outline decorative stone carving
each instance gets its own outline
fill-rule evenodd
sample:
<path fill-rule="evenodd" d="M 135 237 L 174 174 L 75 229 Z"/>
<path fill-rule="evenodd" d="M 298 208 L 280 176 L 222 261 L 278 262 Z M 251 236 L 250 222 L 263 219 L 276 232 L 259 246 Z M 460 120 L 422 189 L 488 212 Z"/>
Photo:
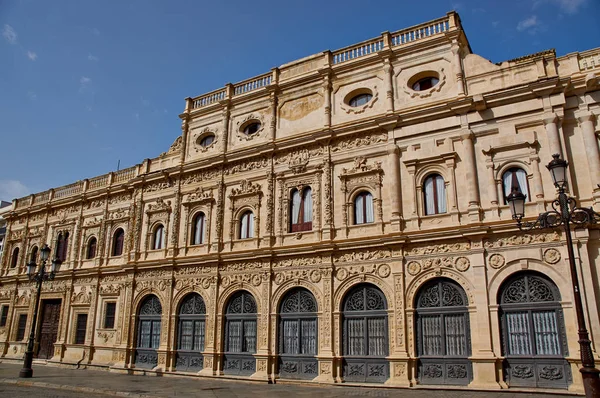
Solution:
<path fill-rule="evenodd" d="M 561 254 L 560 253 L 557 249 L 553 248 L 549 248 L 544 251 L 543 256 L 544 261 L 549 264 L 555 264 L 559 262 L 561 258 Z"/>
<path fill-rule="evenodd" d="M 98 338 L 102 339 L 104 343 L 107 343 L 109 339 L 110 340 L 113 339 L 115 332 L 113 331 L 98 331 L 97 334 Z"/>
<path fill-rule="evenodd" d="M 372 108 L 377 101 L 379 94 L 377 88 L 377 86 L 373 86 L 372 95 L 371 100 L 366 103 L 362 105 L 357 107 L 351 106 L 347 104 L 343 101 L 340 102 L 340 108 L 347 114 L 359 114 L 364 112 L 368 109 Z"/>
<path fill-rule="evenodd" d="M 416 255 L 425 255 L 432 254 L 453 252 L 466 251 L 470 250 L 471 246 L 469 242 L 457 242 L 455 243 L 443 244 L 420 246 L 413 246 L 407 249 L 407 255 L 413 256 Z"/>
<path fill-rule="evenodd" d="M 172 209 L 171 206 L 171 201 L 166 201 L 166 202 L 161 198 L 159 197 L 154 204 L 149 204 L 146 213 L 150 213 L 165 212 L 170 213 Z"/>
<path fill-rule="evenodd" d="M 91 290 L 87 290 L 86 286 L 82 286 L 78 293 L 75 290 L 73 291 L 71 300 L 72 304 L 90 304 L 92 299 L 92 294 Z"/>
<path fill-rule="evenodd" d="M 381 264 L 377 269 L 377 273 L 380 277 L 385 278 L 389 276 L 391 272 L 391 269 L 389 265 L 385 264 Z"/>
<path fill-rule="evenodd" d="M 274 284 L 280 285 L 290 280 L 304 280 L 309 281 L 314 283 L 318 283 L 321 279 L 321 270 L 289 270 L 277 272 L 274 275 Z"/>
<path fill-rule="evenodd" d="M 355 275 L 361 275 L 368 274 L 377 275 L 381 276 L 387 273 L 388 277 L 390 270 L 387 264 L 376 265 L 378 264 L 365 264 L 359 265 L 347 266 L 343 268 L 337 268 L 335 275 L 336 279 L 342 281 L 350 276 Z"/>
<path fill-rule="evenodd" d="M 322 260 L 320 256 L 302 256 L 300 257 L 296 257 L 277 260 L 273 263 L 273 268 L 288 267 L 303 267 L 317 265 L 321 264 Z"/>
<path fill-rule="evenodd" d="M 560 241 L 560 235 L 556 231 L 549 233 L 542 233 L 533 235 L 531 234 L 524 234 L 514 235 L 493 240 L 486 240 L 484 243 L 484 247 L 488 249 L 495 248 L 500 248 L 508 246 L 512 246 L 532 244 L 541 243 L 556 242 Z"/>
<path fill-rule="evenodd" d="M 377 260 L 391 257 L 391 254 L 389 250 L 364 250 L 360 251 L 356 250 L 356 251 L 347 252 L 339 254 L 334 256 L 333 261 L 337 263 L 338 262 L 360 262 L 364 261 Z"/>
<path fill-rule="evenodd" d="M 250 113 L 245 117 L 236 122 L 236 133 L 239 141 L 249 141 L 257 137 L 259 137 L 264 130 L 265 126 L 263 115 L 259 113 Z M 256 132 L 252 134 L 245 134 L 243 131 L 247 124 L 255 122 L 260 123 L 260 126 Z"/>
<path fill-rule="evenodd" d="M 457 257 L 454 262 L 454 267 L 459 271 L 464 272 L 469 269 L 470 265 L 470 262 L 468 258 L 464 257 Z"/>
<path fill-rule="evenodd" d="M 415 261 L 410 261 L 407 266 L 407 270 L 409 274 L 414 276 L 421 272 L 421 265 L 419 262 Z"/>
<path fill-rule="evenodd" d="M 336 152 L 354 149 L 366 146 L 382 143 L 386 143 L 389 135 L 385 132 L 377 134 L 370 134 L 362 136 L 356 136 L 350 139 L 344 138 L 334 141 L 331 148 L 332 152 Z"/>
<path fill-rule="evenodd" d="M 205 190 L 201 187 L 199 187 L 192 193 L 187 195 L 185 201 L 185 202 L 190 203 L 206 201 L 212 200 L 213 198 L 213 193 L 212 189 L 210 190 Z"/>
<path fill-rule="evenodd" d="M 248 180 L 242 180 L 240 184 L 240 188 L 233 188 L 229 196 L 230 197 L 244 195 L 246 194 L 259 193 L 261 192 L 261 186 L 258 184 L 254 184 L 250 181 Z"/>
<path fill-rule="evenodd" d="M 108 213 L 108 219 L 113 220 L 118 220 L 127 219 L 129 216 L 129 209 L 127 208 L 121 208 L 123 209 L 118 209 Z"/>
<path fill-rule="evenodd" d="M 194 135 L 193 141 L 195 150 L 197 152 L 206 152 L 212 148 L 216 148 L 219 140 L 218 129 L 214 127 L 206 127 L 198 133 Z M 210 135 L 213 135 L 214 137 L 213 141 L 208 145 L 205 146 L 200 144 L 201 140 Z"/>
<path fill-rule="evenodd" d="M 167 154 L 171 154 L 180 152 L 182 148 L 183 144 L 181 135 L 180 137 L 179 135 L 171 145 L 167 153 Z"/>
<path fill-rule="evenodd" d="M 495 253 L 491 255 L 488 260 L 488 263 L 492 268 L 497 269 L 501 268 L 505 263 L 505 258 L 500 254 Z"/>
<path fill-rule="evenodd" d="M 266 157 L 257 158 L 236 162 L 222 170 L 224 175 L 231 175 L 236 174 L 242 172 L 260 169 L 268 167 L 270 164 L 270 158 Z"/>

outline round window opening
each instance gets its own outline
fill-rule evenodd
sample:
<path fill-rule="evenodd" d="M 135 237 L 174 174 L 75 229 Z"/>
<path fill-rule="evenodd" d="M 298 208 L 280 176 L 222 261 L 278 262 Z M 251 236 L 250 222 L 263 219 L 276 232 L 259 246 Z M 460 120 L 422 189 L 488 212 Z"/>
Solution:
<path fill-rule="evenodd" d="M 373 97 L 374 96 L 370 93 L 362 93 L 352 97 L 348 102 L 348 104 L 352 107 L 359 107 L 368 103 Z"/>
<path fill-rule="evenodd" d="M 439 78 L 434 76 L 428 76 L 418 80 L 414 83 L 412 85 L 412 89 L 415 91 L 424 91 L 429 89 L 435 86 L 439 83 Z"/>
<path fill-rule="evenodd" d="M 211 145 L 214 141 L 215 139 L 215 135 L 211 134 L 203 137 L 199 140 L 199 145 L 206 148 L 207 147 Z"/>
<path fill-rule="evenodd" d="M 257 133 L 261 126 L 261 124 L 257 122 L 254 122 L 249 124 L 244 128 L 243 133 L 247 135 L 252 135 L 256 133 Z"/>

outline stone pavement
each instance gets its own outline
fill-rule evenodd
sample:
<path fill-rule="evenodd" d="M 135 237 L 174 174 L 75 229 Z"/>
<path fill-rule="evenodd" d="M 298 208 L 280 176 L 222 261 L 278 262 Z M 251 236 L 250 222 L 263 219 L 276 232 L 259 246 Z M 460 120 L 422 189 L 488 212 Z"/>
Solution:
<path fill-rule="evenodd" d="M 164 377 L 118 374 L 106 371 L 63 368 L 34 364 L 34 377 L 30 379 L 18 379 L 20 364 L 0 362 L 0 397 L 7 397 L 75 397 L 102 398 L 112 396 L 143 398 L 168 397 L 184 398 L 189 397 L 258 397 L 262 398 L 275 397 L 310 397 L 317 395 L 321 398 L 356 396 L 375 397 L 434 398 L 539 398 L 544 396 L 559 397 L 573 397 L 573 395 L 561 395 L 538 393 L 518 393 L 511 391 L 478 392 L 474 391 L 418 388 L 404 389 L 355 387 L 339 385 L 317 385 L 283 382 L 273 384 L 217 378 L 162 376 Z"/>

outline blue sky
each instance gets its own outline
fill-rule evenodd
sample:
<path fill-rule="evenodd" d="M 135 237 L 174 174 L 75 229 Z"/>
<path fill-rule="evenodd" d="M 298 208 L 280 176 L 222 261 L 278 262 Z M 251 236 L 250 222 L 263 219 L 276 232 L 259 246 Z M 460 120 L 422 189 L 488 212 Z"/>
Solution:
<path fill-rule="evenodd" d="M 305 1 L 103 0 L 0 0 L 0 141 L 3 164 L 0 168 L 0 199 L 7 200 L 116 170 L 119 159 L 123 169 L 164 152 L 181 132 L 178 116 L 184 109 L 184 99 L 269 71 L 272 67 L 328 49 L 333 50 L 374 37 L 387 30 L 393 31 L 437 18 L 454 9 L 459 12 L 473 51 L 495 63 L 554 47 L 559 55 L 600 47 L 600 0 L 448 0 L 376 2 L 372 1 Z"/>

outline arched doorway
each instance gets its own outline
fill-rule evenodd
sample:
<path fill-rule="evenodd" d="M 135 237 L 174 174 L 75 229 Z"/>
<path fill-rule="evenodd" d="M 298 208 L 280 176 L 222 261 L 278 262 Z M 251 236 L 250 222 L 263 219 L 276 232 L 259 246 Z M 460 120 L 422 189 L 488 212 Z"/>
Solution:
<path fill-rule="evenodd" d="M 238 291 L 230 299 L 226 307 L 225 322 L 223 368 L 224 374 L 243 375 L 248 375 L 255 372 L 255 360 L 253 354 L 256 353 L 257 333 L 257 309 L 256 302 L 251 294 L 246 291 Z"/>
<path fill-rule="evenodd" d="M 196 372 L 203 369 L 203 353 L 205 342 L 205 328 L 206 308 L 205 303 L 201 296 L 197 293 L 191 293 L 184 298 L 180 306 L 178 314 L 178 330 L 177 345 L 176 368 L 179 371 L 191 371 Z"/>
<path fill-rule="evenodd" d="M 345 381 L 358 382 L 383 382 L 389 378 L 389 364 L 385 358 L 388 354 L 387 304 L 384 294 L 375 286 L 368 284 L 361 284 L 347 293 L 343 305 L 343 354 L 344 358 L 343 367 L 343 377 Z"/>
<path fill-rule="evenodd" d="M 563 315 L 560 303 L 561 298 L 557 286 L 550 280 L 541 274 L 530 272 L 523 272 L 513 276 L 503 283 L 499 292 L 502 346 L 503 354 L 505 358 L 504 367 L 505 380 L 511 386 L 525 386 L 559 388 L 567 388 L 571 381 L 570 367 L 565 358 L 567 350 Z"/>
<path fill-rule="evenodd" d="M 456 282 L 443 278 L 436 278 L 423 286 L 417 295 L 416 304 L 416 322 L 417 326 L 416 341 L 418 360 L 418 379 L 420 384 L 445 384 L 464 385 L 469 383 L 472 378 L 472 367 L 468 357 L 471 353 L 471 345 L 468 310 L 468 301 L 464 291 Z"/>
<path fill-rule="evenodd" d="M 278 340 L 279 362 L 279 374 L 281 378 L 312 379 L 318 375 L 318 362 L 316 358 L 318 329 L 317 322 L 317 304 L 313 294 L 303 288 L 295 288 L 286 294 L 281 303 L 279 311 L 280 316 Z"/>
<path fill-rule="evenodd" d="M 160 342 L 161 324 L 162 306 L 159 299 L 154 295 L 150 295 L 145 298 L 140 306 L 137 328 L 137 344 L 135 354 L 135 366 L 145 368 L 154 368 L 158 363 L 158 355 L 156 350 L 159 348 Z"/>

